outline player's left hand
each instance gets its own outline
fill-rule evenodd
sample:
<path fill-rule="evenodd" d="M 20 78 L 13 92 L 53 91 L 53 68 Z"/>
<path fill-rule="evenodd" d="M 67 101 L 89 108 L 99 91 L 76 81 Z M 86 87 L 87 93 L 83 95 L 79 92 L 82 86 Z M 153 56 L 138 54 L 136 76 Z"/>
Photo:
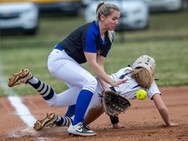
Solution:
<path fill-rule="evenodd" d="M 179 124 L 177 123 L 170 123 L 169 127 L 170 125 L 170 127 L 179 126 Z"/>
<path fill-rule="evenodd" d="M 126 127 L 118 123 L 115 124 L 113 124 L 112 127 L 114 129 L 119 129 L 124 128 Z"/>

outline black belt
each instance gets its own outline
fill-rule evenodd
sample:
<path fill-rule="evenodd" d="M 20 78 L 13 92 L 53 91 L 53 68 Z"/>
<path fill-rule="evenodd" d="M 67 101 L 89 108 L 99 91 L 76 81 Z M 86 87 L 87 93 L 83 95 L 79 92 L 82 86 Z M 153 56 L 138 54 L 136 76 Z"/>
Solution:
<path fill-rule="evenodd" d="M 110 89 L 111 90 L 115 92 L 116 92 L 115 88 L 113 87 L 109 87 Z"/>
<path fill-rule="evenodd" d="M 57 49 L 61 51 L 64 50 L 62 46 L 58 45 L 57 45 L 53 48 L 56 49 Z"/>

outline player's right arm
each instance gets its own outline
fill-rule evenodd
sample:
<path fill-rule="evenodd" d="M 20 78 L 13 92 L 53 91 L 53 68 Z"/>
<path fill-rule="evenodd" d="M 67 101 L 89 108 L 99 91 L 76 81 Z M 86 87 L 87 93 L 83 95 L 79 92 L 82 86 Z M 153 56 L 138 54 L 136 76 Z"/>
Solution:
<path fill-rule="evenodd" d="M 162 95 L 156 94 L 153 96 L 153 100 L 155 104 L 155 105 L 157 108 L 162 118 L 166 124 L 166 126 L 177 126 L 178 124 L 170 122 L 170 120 L 168 110 L 161 96 Z"/>
<path fill-rule="evenodd" d="M 116 86 L 121 84 L 125 82 L 125 80 L 123 80 L 115 81 L 110 78 L 109 75 L 106 74 L 106 73 L 97 62 L 96 59 L 97 61 L 97 57 L 96 53 L 84 52 L 86 53 L 84 53 L 89 66 L 93 72 L 97 75 L 97 77 L 101 79 L 107 83 L 113 86 Z"/>

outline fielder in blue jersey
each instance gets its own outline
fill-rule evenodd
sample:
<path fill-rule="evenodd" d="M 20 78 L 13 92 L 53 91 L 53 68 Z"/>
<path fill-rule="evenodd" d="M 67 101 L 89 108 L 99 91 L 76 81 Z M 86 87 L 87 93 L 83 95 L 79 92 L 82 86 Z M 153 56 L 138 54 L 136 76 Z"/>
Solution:
<path fill-rule="evenodd" d="M 108 84 L 114 87 L 119 85 L 125 82 L 125 80 L 114 80 L 110 77 L 106 73 L 103 65 L 111 47 L 114 40 L 113 32 L 118 23 L 120 17 L 120 13 L 119 9 L 116 5 L 108 3 L 100 2 L 97 7 L 96 12 L 97 20 L 80 26 L 67 36 L 64 40 L 57 44 L 55 46 L 53 50 L 50 54 L 48 58 L 48 69 L 51 74 L 57 78 L 63 81 L 70 88 L 66 91 L 71 91 L 76 87 L 82 87 L 77 93 L 79 93 L 76 102 L 76 104 L 72 106 L 75 107 L 75 115 L 73 121 L 69 127 L 67 131 L 71 134 L 85 136 L 92 136 L 97 134 L 83 124 L 84 120 L 84 116 L 94 93 L 97 87 L 97 80 L 99 80 L 103 87 L 104 91 L 109 90 Z M 46 90 L 42 96 L 46 101 L 52 98 L 54 93 L 50 89 L 46 89 Z M 97 77 L 93 76 L 90 72 L 83 68 L 82 64 L 87 62 L 91 70 Z"/>

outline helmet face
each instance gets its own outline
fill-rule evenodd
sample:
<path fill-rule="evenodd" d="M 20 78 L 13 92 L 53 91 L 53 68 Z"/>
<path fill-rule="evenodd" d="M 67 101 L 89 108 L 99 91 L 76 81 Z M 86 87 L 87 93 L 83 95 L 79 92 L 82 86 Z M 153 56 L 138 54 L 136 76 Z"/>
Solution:
<path fill-rule="evenodd" d="M 154 75 L 156 66 L 155 59 L 147 55 L 143 55 L 138 58 L 137 59 L 132 65 L 131 67 L 134 69 L 139 68 L 137 67 L 142 67 L 147 69 L 152 75 Z"/>

